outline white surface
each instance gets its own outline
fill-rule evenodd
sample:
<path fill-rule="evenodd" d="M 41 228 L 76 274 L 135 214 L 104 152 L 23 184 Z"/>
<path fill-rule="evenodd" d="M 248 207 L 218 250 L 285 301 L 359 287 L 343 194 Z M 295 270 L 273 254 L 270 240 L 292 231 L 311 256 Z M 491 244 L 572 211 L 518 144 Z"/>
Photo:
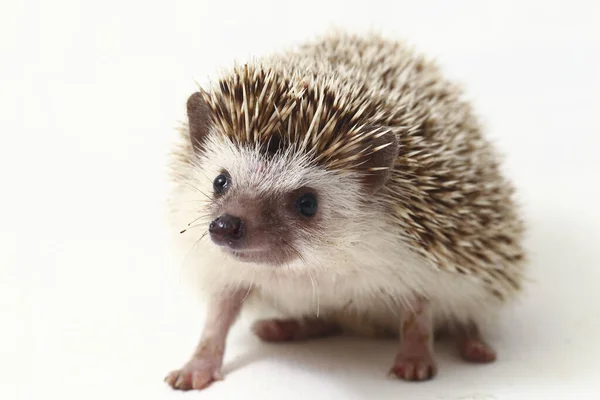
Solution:
<path fill-rule="evenodd" d="M 600 234 L 599 181 L 600 7 L 597 1 L 483 2 L 313 2 L 249 1 L 237 4 L 226 2 L 71 2 L 61 1 L 4 1 L 0 9 L 0 237 L 2 245 L 0 252 L 0 399 L 188 398 L 335 399 L 501 399 L 600 398 Z M 227 378 L 201 394 L 173 392 L 162 383 L 163 376 L 188 358 L 202 326 L 202 308 L 179 280 L 182 261 L 169 256 L 163 219 L 164 158 L 187 97 L 194 89 L 193 77 L 202 82 L 222 65 L 324 32 L 331 24 L 358 29 L 372 27 L 396 37 L 406 37 L 429 55 L 436 56 L 450 76 L 463 82 L 494 139 L 506 154 L 506 168 L 518 184 L 530 225 L 531 273 L 534 279 L 520 305 L 508 310 L 494 343 L 501 355 L 497 363 L 483 367 L 459 363 L 449 347 L 440 349 L 441 370 L 437 379 L 426 384 L 408 384 L 385 378 L 394 356 L 395 343 L 343 339 L 279 346 L 261 345 L 240 324 L 229 340 L 225 370 Z"/>

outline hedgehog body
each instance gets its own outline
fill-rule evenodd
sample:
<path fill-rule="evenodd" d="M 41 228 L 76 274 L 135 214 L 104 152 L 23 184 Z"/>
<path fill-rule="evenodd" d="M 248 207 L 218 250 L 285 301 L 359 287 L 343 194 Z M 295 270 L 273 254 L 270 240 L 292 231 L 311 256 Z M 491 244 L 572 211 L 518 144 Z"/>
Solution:
<path fill-rule="evenodd" d="M 523 278 L 522 222 L 513 199 L 513 187 L 501 174 L 498 156 L 484 136 L 470 105 L 463 99 L 461 90 L 442 76 L 438 67 L 402 44 L 373 35 L 364 37 L 340 34 L 311 42 L 291 51 L 238 66 L 225 73 L 213 87 L 198 92 L 188 100 L 189 123 L 182 129 L 182 143 L 175 152 L 173 175 L 176 187 L 172 200 L 173 219 L 178 229 L 194 223 L 179 239 L 189 254 L 187 264 L 197 272 L 209 295 L 243 291 L 246 304 L 268 304 L 286 319 L 318 318 L 343 329 L 365 334 L 398 333 L 402 330 L 399 315 L 410 314 L 416 299 L 426 299 L 434 327 L 484 325 L 499 307 L 519 292 Z M 239 217 L 244 221 L 244 245 L 236 248 L 238 236 L 216 240 L 211 229 L 226 229 L 229 222 L 218 219 L 223 215 Z"/>

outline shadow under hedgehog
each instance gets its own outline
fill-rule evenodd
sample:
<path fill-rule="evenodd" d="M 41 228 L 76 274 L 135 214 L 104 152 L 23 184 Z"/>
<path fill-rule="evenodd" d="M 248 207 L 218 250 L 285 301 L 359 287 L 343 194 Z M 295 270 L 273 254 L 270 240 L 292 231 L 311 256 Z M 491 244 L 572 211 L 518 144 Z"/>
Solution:
<path fill-rule="evenodd" d="M 396 335 L 400 345 L 390 372 L 403 380 L 426 380 L 437 374 L 432 338 L 441 328 L 455 336 L 461 357 L 471 362 L 492 362 L 497 354 L 482 338 L 481 327 L 493 321 L 496 311 L 519 293 L 524 278 L 523 225 L 513 198 L 513 186 L 501 175 L 498 155 L 482 135 L 480 125 L 458 87 L 444 79 L 437 66 L 400 43 L 375 35 L 361 36 L 339 33 L 320 38 L 288 51 L 230 69 L 209 89 L 192 94 L 187 103 L 188 122 L 182 130 L 182 140 L 173 153 L 172 176 L 175 186 L 171 202 L 172 221 L 178 228 L 192 225 L 179 239 L 208 297 L 208 309 L 202 338 L 189 362 L 165 378 L 174 389 L 202 389 L 219 378 L 227 335 L 242 307 L 267 305 L 279 311 L 281 318 L 258 320 L 252 329 L 264 341 L 302 340 L 347 332 L 362 335 Z"/>

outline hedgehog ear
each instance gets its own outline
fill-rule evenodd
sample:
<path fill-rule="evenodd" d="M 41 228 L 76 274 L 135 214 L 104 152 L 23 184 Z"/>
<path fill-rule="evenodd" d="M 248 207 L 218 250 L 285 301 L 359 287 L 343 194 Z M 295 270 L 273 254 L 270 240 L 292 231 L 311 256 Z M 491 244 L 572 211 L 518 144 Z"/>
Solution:
<path fill-rule="evenodd" d="M 395 133 L 390 130 L 372 136 L 371 140 L 367 144 L 370 150 L 367 154 L 366 159 L 361 166 L 365 172 L 363 179 L 364 186 L 368 194 L 375 194 L 386 183 L 390 176 L 399 150 L 399 142 Z"/>
<path fill-rule="evenodd" d="M 211 123 L 211 112 L 202 92 L 195 92 L 187 99 L 187 112 L 189 124 L 189 133 L 190 139 L 195 150 L 199 151 L 202 150 L 203 141 L 209 132 Z"/>

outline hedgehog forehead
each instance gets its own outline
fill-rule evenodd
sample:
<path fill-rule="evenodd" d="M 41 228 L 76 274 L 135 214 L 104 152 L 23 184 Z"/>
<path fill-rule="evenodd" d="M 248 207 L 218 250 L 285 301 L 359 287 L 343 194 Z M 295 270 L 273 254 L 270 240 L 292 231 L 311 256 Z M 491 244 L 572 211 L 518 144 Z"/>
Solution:
<path fill-rule="evenodd" d="M 235 162 L 229 163 L 224 167 L 229 173 L 234 181 L 234 185 L 239 188 L 244 188 L 259 193 L 269 193 L 278 192 L 283 193 L 290 192 L 317 180 L 320 174 L 316 167 L 312 167 L 303 162 L 302 157 L 295 157 L 291 155 L 282 155 L 269 159 L 256 149 L 240 148 L 236 157 Z"/>
<path fill-rule="evenodd" d="M 258 146 L 241 146 L 234 143 L 228 138 L 218 135 L 212 135 L 207 144 L 205 153 L 207 170 L 215 176 L 225 172 L 231 177 L 233 187 L 237 190 L 249 190 L 256 194 L 273 193 L 288 193 L 303 187 L 310 187 L 316 190 L 325 190 L 334 178 L 331 173 L 313 163 L 305 155 L 290 148 L 284 151 L 280 151 L 268 157 Z"/>

